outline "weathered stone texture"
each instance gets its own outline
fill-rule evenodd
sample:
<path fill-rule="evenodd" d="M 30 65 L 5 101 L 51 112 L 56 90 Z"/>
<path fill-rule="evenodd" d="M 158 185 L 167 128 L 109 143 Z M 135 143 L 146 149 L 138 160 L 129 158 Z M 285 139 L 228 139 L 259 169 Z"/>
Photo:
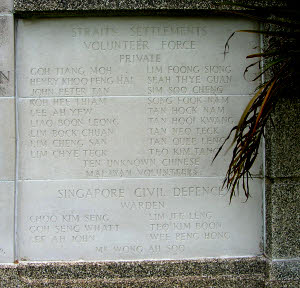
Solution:
<path fill-rule="evenodd" d="M 83 263 L 56 263 L 4 265 L 0 265 L 0 287 L 115 287 L 215 287 L 241 287 L 292 288 L 299 287 L 300 268 L 298 259 L 300 254 L 299 236 L 299 182 L 300 170 L 299 121 L 300 103 L 297 97 L 291 97 L 280 102 L 273 116 L 274 128 L 271 123 L 266 130 L 266 167 L 267 185 L 266 202 L 267 256 L 274 261 L 269 261 L 265 258 L 213 259 L 206 259 L 194 261 L 162 261 Z M 27 16 L 34 15 L 71 15 L 75 14 L 90 15 L 148 15 L 160 14 L 170 16 L 175 15 L 200 15 L 204 11 L 209 14 L 231 9 L 227 6 L 214 5 L 216 1 L 199 1 L 195 0 L 179 1 L 144 1 L 64 0 L 14 0 L 14 7 L 17 15 Z M 0 16 L 0 72 L 2 71 L 0 82 L 0 97 L 14 97 L 14 84 L 12 75 L 14 71 L 13 16 Z M 6 149 L 14 151 L 14 135 L 4 131 L 13 127 L 13 119 L 10 124 L 5 123 L 1 129 L 1 139 L 8 138 L 10 144 L 4 149 L 0 146 L 0 157 L 13 157 L 11 153 L 5 153 Z M 9 166 L 0 167 L 0 175 L 9 179 L 13 179 L 12 169 L 14 162 L 10 161 Z M 284 6 L 289 1 L 245 1 L 252 4 Z M 2 0 L 0 4 L 0 13 L 6 13 L 12 12 L 12 0 Z M 0 104 L 5 108 L 0 114 L 6 122 L 6 98 Z M 12 112 L 9 117 L 14 117 L 11 103 L 9 110 Z"/>
<path fill-rule="evenodd" d="M 300 117 L 299 119 L 300 111 L 300 101 L 296 94 L 282 100 L 278 103 L 272 116 L 271 115 L 273 123 L 270 122 L 267 128 L 266 139 L 266 176 L 273 178 L 278 177 L 286 178 L 289 177 L 300 177 L 300 147 L 299 143 L 300 131 Z"/>
<path fill-rule="evenodd" d="M 269 279 L 272 281 L 291 281 L 300 280 L 300 260 L 285 260 L 281 261 L 272 261 L 269 266 Z"/>
<path fill-rule="evenodd" d="M 264 287 L 264 281 L 266 262 L 261 258 L 251 258 L 245 259 L 242 258 L 238 259 L 206 259 L 194 261 L 154 261 L 131 262 L 74 263 L 56 263 L 22 264 L 11 266 L 5 266 L 0 269 L 0 273 L 3 273 L 3 279 L 2 284 L 13 285 L 16 287 L 219 287 L 244 287 L 251 288 Z"/>
<path fill-rule="evenodd" d="M 22 263 L 17 265 L 3 266 L 0 267 L 0 287 L 18 287 L 22 288 L 43 287 L 68 287 L 77 288 L 86 287 L 90 288 L 95 287 L 105 287 L 109 288 L 122 287 L 167 287 L 187 287 L 194 288 L 198 287 L 215 288 L 227 288 L 231 287 L 240 288 L 258 288 L 262 287 L 271 288 L 277 288 L 281 287 L 292 288 L 298 287 L 297 274 L 299 268 L 295 262 L 288 263 L 278 262 L 272 264 L 267 262 L 264 258 L 239 258 L 235 259 L 207 259 L 188 261 L 153 261 L 131 262 L 98 262 L 80 263 L 76 262 L 54 263 Z M 271 270 L 271 279 L 267 276 Z"/>
<path fill-rule="evenodd" d="M 2 12 L 7 13 L 12 11 L 13 7 L 13 0 L 1 0 L 0 5 L 0 13 Z"/>
<path fill-rule="evenodd" d="M 286 259 L 299 257 L 300 253 L 300 228 L 299 224 L 300 194 L 300 187 L 299 183 L 289 181 L 289 183 L 271 184 L 267 184 L 267 217 L 266 221 L 267 233 L 267 255 L 276 259 Z"/>
<path fill-rule="evenodd" d="M 0 15 L 0 99 L 2 96 L 7 97 L 14 97 L 14 23 L 13 16 L 6 16 Z"/>
<path fill-rule="evenodd" d="M 0 97 L 0 121 L 1 125 L 0 130 L 0 163 L 0 181 L 7 180 L 13 181 L 15 178 L 15 103 L 14 99 L 10 98 L 10 99 L 6 98 L 4 99 Z"/>
<path fill-rule="evenodd" d="M 14 0 L 14 8 L 16 13 L 27 14 L 31 14 L 31 12 L 47 12 L 50 14 L 65 13 L 72 11 L 82 15 L 84 11 L 98 11 L 104 14 L 108 13 L 127 14 L 135 14 L 136 10 L 138 13 L 147 14 L 147 11 L 157 12 L 172 11 L 172 13 L 177 15 L 185 13 L 185 11 L 216 11 L 234 9 L 232 6 L 224 5 L 222 0 L 215 1 L 211 0 L 205 1 L 192 0 L 184 1 L 177 1 L 158 0 L 152 1 L 148 0 L 138 1 L 134 0 L 124 1 L 115 1 L 93 0 L 89 1 L 81 0 L 64 1 L 58 0 L 38 0 L 34 1 L 20 0 Z M 287 4 L 282 1 L 278 0 L 269 1 L 265 0 L 259 1 L 245 1 L 251 4 L 255 4 L 259 6 L 284 6 Z"/>

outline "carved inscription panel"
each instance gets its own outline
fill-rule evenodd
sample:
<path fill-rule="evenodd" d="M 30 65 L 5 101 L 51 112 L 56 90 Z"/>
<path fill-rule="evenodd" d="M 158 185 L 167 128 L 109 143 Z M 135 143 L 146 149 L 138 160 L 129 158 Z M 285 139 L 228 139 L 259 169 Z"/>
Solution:
<path fill-rule="evenodd" d="M 254 255 L 259 253 L 259 242 L 261 235 L 260 181 L 251 182 L 252 197 L 246 205 L 240 203 L 241 199 L 236 200 L 229 206 L 227 191 L 222 189 L 222 178 L 212 178 L 138 179 L 101 180 L 26 181 L 19 184 L 21 212 L 19 216 L 20 232 L 21 237 L 20 242 L 21 260 L 77 260 L 81 259 L 90 260 L 170 259 L 176 259 L 221 256 L 237 256 Z"/>
<path fill-rule="evenodd" d="M 18 175 L 19 199 L 19 255 L 24 260 L 79 260 L 185 259 L 214 256 L 235 256 L 256 255 L 260 253 L 261 231 L 261 182 L 257 177 L 251 184 L 253 197 L 244 205 L 240 197 L 229 207 L 227 192 L 221 188 L 230 154 L 219 158 L 211 165 L 213 156 L 239 118 L 257 84 L 250 80 L 259 72 L 254 70 L 243 76 L 247 64 L 245 56 L 258 51 L 258 37 L 250 34 L 241 35 L 230 42 L 229 52 L 224 53 L 224 46 L 228 37 L 237 29 L 252 29 L 257 26 L 249 21 L 210 18 L 204 19 L 145 18 L 114 18 L 18 20 L 17 49 L 19 153 Z M 256 176 L 260 174 L 261 162 L 259 160 L 253 171 Z"/>
<path fill-rule="evenodd" d="M 212 96 L 131 97 L 47 98 L 20 99 L 19 119 L 21 145 L 20 174 L 21 179 L 109 178 L 130 177 L 178 177 L 223 176 L 229 160 L 230 154 L 225 157 L 220 157 L 211 165 L 212 159 L 234 124 L 238 122 L 240 114 L 238 107 L 242 110 L 250 99 L 245 96 Z"/>

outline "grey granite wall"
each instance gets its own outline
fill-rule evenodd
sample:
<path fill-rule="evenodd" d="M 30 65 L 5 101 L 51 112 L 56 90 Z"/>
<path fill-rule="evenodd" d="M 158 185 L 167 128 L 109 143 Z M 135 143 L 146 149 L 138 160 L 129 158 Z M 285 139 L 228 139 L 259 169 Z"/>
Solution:
<path fill-rule="evenodd" d="M 132 0 L 118 1 L 113 1 L 93 0 L 89 1 L 81 0 L 62 1 L 52 0 L 39 0 L 35 1 L 19 0 L 14 1 L 15 13 L 19 15 L 27 16 L 32 15 L 75 15 L 73 14 L 87 15 L 91 14 L 98 15 L 145 15 L 164 14 L 180 16 L 181 15 L 192 15 L 219 13 L 222 11 L 230 11 L 233 9 L 239 9 L 225 4 L 229 1 L 219 0 L 209 0 L 205 1 L 201 0 L 187 0 L 183 1 L 159 0 L 149 1 L 151 0 L 136 1 Z M 266 0 L 261 0 L 259 1 L 244 1 L 245 4 L 254 4 L 258 6 L 277 7 L 285 6 L 287 1 L 274 0 L 270 1 Z M 236 0 L 232 2 L 241 2 Z"/>
<path fill-rule="evenodd" d="M 210 259 L 195 261 L 162 261 L 83 263 L 28 263 L 0 265 L 0 287 L 254 287 L 299 287 L 300 276 L 299 207 L 299 167 L 299 113 L 300 103 L 296 96 L 281 100 L 273 116 L 274 128 L 270 123 L 266 132 L 266 236 L 265 256 L 252 258 L 222 259 Z M 12 141 L 5 146 L 11 148 L 10 157 L 14 157 L 14 87 L 13 76 L 7 81 L 8 72 L 13 73 L 14 69 L 13 28 L 13 12 L 17 17 L 78 15 L 129 15 L 162 14 L 170 16 L 175 15 L 202 15 L 214 13 L 224 14 L 224 10 L 232 9 L 227 6 L 221 5 L 215 5 L 215 1 L 78 1 L 38 0 L 34 1 L 22 0 L 14 0 L 14 10 L 12 10 L 12 1 L 6 0 L 0 3 L 0 31 L 1 35 L 0 46 L 1 58 L 0 67 L 3 74 L 1 86 L 0 105 L 4 111 L 11 111 L 10 115 L 11 119 L 5 117 L 7 125 L 1 125 L 0 133 Z M 14 186 L 14 163 L 0 171 L 0 191 L 7 203 L 7 209 L 0 216 L 13 221 L 14 202 L 13 198 Z M 0 262 L 12 262 L 14 258 L 13 251 L 13 245 L 0 252 Z M 260 5 L 271 5 L 279 7 L 286 5 L 287 1 L 250 1 Z M 6 236 L 13 240 L 13 231 L 4 231 Z"/>
<path fill-rule="evenodd" d="M 270 267 L 270 280 L 282 279 L 280 280 L 299 279 L 300 263 L 300 219 L 299 215 L 300 205 L 300 187 L 299 183 L 300 169 L 299 126 L 300 104 L 299 99 L 294 94 L 282 100 L 276 108 L 272 117 L 274 124 L 269 123 L 266 136 L 266 233 L 266 256 L 272 261 Z"/>

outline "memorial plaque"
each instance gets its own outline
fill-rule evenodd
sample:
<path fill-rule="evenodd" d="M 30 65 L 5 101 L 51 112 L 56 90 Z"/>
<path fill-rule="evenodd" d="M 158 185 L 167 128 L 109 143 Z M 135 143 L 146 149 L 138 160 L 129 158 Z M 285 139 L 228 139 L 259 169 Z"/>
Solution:
<path fill-rule="evenodd" d="M 261 199 L 262 191 L 261 181 L 257 177 L 251 184 L 252 197 L 245 205 L 240 197 L 229 207 L 229 197 L 221 185 L 231 155 L 220 157 L 212 164 L 212 158 L 232 127 L 237 123 L 257 84 L 250 80 L 259 71 L 251 71 L 244 77 L 243 72 L 247 64 L 245 56 L 258 51 L 259 43 L 257 35 L 245 34 L 231 40 L 229 53 L 223 53 L 226 40 L 234 30 L 256 28 L 256 24 L 244 20 L 216 18 L 190 19 L 140 17 L 142 18 L 91 18 L 19 20 L 17 32 L 17 57 L 19 141 L 19 254 L 22 260 L 119 260 L 152 259 L 186 259 L 219 256 L 242 256 L 259 254 L 262 231 Z M 261 168 L 261 160 L 252 171 L 259 177 Z"/>
<path fill-rule="evenodd" d="M 19 226 L 20 224 L 20 260 L 121 260 L 144 259 L 174 259 L 222 256 L 242 256 L 260 254 L 259 245 L 261 238 L 261 181 L 254 181 L 251 186 L 252 197 L 247 204 L 241 204 L 241 198 L 229 205 L 227 191 L 222 189 L 222 179 L 213 177 L 201 178 L 150 179 L 86 180 L 38 181 L 24 181 L 19 184 L 20 202 Z"/>

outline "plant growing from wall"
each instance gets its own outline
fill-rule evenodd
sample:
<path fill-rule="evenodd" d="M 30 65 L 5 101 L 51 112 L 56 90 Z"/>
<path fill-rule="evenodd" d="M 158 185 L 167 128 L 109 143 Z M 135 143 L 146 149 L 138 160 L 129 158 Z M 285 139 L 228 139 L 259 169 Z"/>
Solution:
<path fill-rule="evenodd" d="M 247 200 L 250 195 L 249 188 L 249 178 L 252 178 L 250 170 L 253 165 L 258 153 L 261 140 L 264 135 L 264 130 L 266 123 L 272 119 L 271 114 L 280 98 L 288 96 L 297 96 L 298 91 L 295 87 L 299 86 L 300 76 L 299 72 L 300 58 L 300 24 L 299 20 L 300 12 L 286 7 L 281 9 L 267 8 L 238 4 L 226 3 L 247 9 L 246 12 L 236 11 L 232 11 L 232 13 L 251 18 L 262 23 L 265 28 L 261 30 L 242 30 L 234 32 L 226 42 L 225 47 L 224 56 L 229 51 L 231 38 L 236 37 L 236 33 L 257 33 L 263 36 L 266 44 L 261 53 L 249 55 L 246 57 L 255 60 L 245 69 L 244 74 L 253 66 L 258 65 L 261 72 L 253 81 L 260 78 L 265 79 L 257 88 L 255 94 L 245 109 L 239 121 L 238 125 L 234 126 L 226 139 L 217 152 L 214 158 L 216 158 L 229 140 L 232 134 L 234 134 L 234 138 L 230 147 L 233 147 L 232 156 L 223 184 L 230 192 L 230 201 L 239 189 L 240 184 L 241 185 Z"/>

